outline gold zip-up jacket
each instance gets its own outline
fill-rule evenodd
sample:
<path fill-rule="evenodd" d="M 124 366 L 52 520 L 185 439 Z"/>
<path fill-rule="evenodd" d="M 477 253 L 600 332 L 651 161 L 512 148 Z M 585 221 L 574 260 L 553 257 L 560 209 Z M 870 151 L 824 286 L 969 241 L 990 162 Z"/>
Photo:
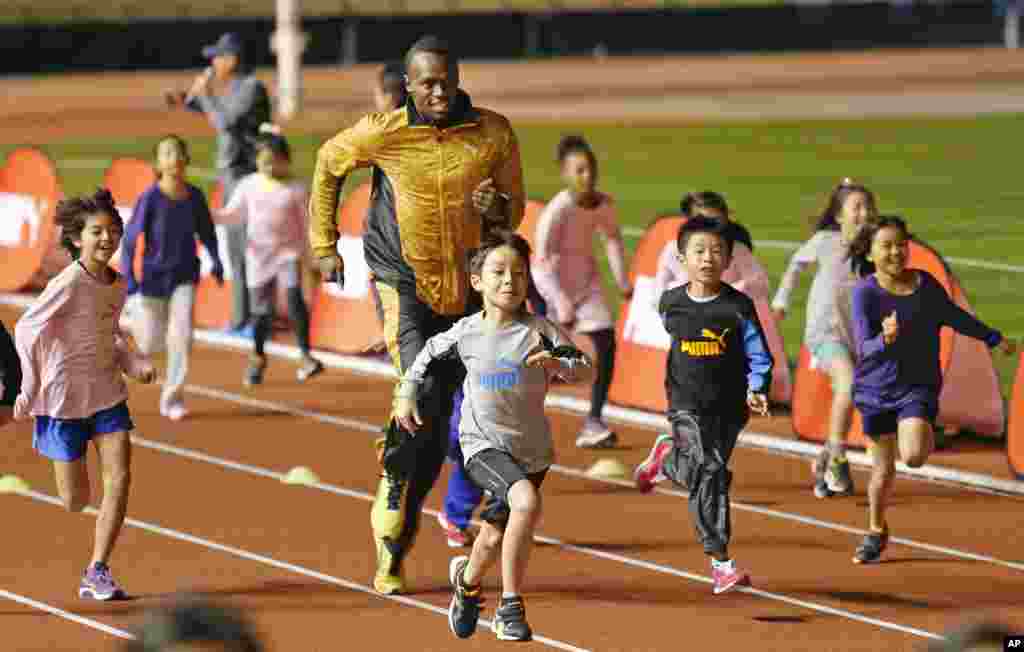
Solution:
<path fill-rule="evenodd" d="M 415 287 L 417 297 L 439 315 L 459 315 L 466 311 L 469 289 L 467 256 L 471 249 L 480 245 L 483 218 L 474 209 L 470 194 L 484 179 L 493 178 L 495 189 L 509 197 L 510 228 L 517 228 L 523 219 L 524 201 L 521 160 L 517 139 L 507 119 L 492 111 L 473 107 L 467 94 L 460 92 L 450 125 L 440 130 L 419 117 L 412 102 L 393 112 L 369 114 L 325 143 L 318 153 L 310 200 L 310 243 L 317 258 L 334 254 L 338 236 L 336 221 L 339 193 L 344 177 L 357 168 L 374 166 L 371 201 L 363 243 L 368 266 L 378 280 L 399 287 Z"/>

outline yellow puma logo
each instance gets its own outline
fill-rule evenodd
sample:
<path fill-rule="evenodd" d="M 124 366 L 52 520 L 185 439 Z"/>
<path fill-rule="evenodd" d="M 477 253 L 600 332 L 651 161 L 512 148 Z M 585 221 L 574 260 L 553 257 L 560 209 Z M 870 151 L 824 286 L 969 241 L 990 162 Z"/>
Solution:
<path fill-rule="evenodd" d="M 730 329 L 725 329 L 719 336 L 709 329 L 705 328 L 701 330 L 701 336 L 712 340 L 711 342 L 700 340 L 682 340 L 680 343 L 680 350 L 692 356 L 698 357 L 719 356 L 723 355 L 727 347 L 725 338 Z"/>
<path fill-rule="evenodd" d="M 721 335 L 717 335 L 709 329 L 702 329 L 701 336 L 714 340 L 719 343 L 723 351 L 727 348 L 725 338 L 730 329 L 728 327 L 722 331 Z"/>

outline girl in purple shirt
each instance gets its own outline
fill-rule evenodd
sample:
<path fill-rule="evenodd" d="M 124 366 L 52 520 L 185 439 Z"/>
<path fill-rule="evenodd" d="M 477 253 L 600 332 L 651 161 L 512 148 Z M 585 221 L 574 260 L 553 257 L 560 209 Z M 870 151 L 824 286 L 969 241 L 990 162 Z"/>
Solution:
<path fill-rule="evenodd" d="M 878 222 L 863 227 L 850 248 L 860 269 L 868 274 L 853 288 L 852 315 L 857 361 L 854 377 L 853 400 L 861 414 L 864 432 L 872 441 L 873 470 L 869 485 L 869 532 L 855 552 L 854 563 L 877 563 L 888 542 L 889 532 L 884 513 L 893 484 L 897 449 L 906 466 L 916 468 L 923 465 L 934 448 L 933 422 L 937 414 L 942 378 L 939 360 L 940 330 L 944 325 L 1012 355 L 1017 345 L 957 306 L 929 273 L 907 267 L 910 235 L 903 219 L 883 216 Z"/>

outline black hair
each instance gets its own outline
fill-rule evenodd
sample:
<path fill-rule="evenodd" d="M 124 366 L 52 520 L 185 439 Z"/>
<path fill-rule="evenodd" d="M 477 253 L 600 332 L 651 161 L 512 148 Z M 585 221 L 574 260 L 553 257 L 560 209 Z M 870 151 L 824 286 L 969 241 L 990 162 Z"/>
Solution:
<path fill-rule="evenodd" d="M 721 194 L 711 191 L 704 191 L 700 192 L 693 192 L 685 194 L 680 202 L 680 210 L 683 216 L 691 219 L 699 209 L 713 210 L 722 213 L 725 217 L 730 217 L 730 211 L 725 199 Z"/>
<path fill-rule="evenodd" d="M 1004 645 L 1006 637 L 1010 636 L 1014 633 L 1004 624 L 990 621 L 982 621 L 967 624 L 947 633 L 942 640 L 932 641 L 927 648 L 927 652 L 966 652 L 977 649 L 981 644 L 999 648 Z"/>
<path fill-rule="evenodd" d="M 114 222 L 123 234 L 124 228 L 123 220 L 117 209 L 112 195 L 107 188 L 99 188 L 92 196 L 73 198 L 60 201 L 56 207 L 56 223 L 61 229 L 61 246 L 68 251 L 72 258 L 78 259 L 81 253 L 80 247 L 74 244 L 74 240 L 80 240 L 89 216 L 99 213 L 105 213 L 111 216 Z"/>
<path fill-rule="evenodd" d="M 173 141 L 182 153 L 186 161 L 186 165 L 191 163 L 191 156 L 187 142 L 180 136 L 176 134 L 166 134 L 157 140 L 153 148 L 153 156 L 155 161 L 158 156 L 159 145 L 166 141 Z M 161 178 L 162 174 L 157 168 L 156 173 L 157 179 Z"/>
<path fill-rule="evenodd" d="M 821 214 L 812 218 L 815 231 L 828 230 L 837 231 L 841 229 L 838 221 L 838 217 L 846 200 L 851 194 L 860 193 L 867 198 L 869 215 L 873 217 L 878 215 L 876 196 L 867 187 L 848 178 L 844 178 L 833 190 L 826 206 Z"/>
<path fill-rule="evenodd" d="M 681 225 L 677 235 L 677 248 L 680 253 L 685 253 L 688 242 L 693 235 L 700 233 L 708 233 L 720 237 L 724 243 L 728 255 L 732 256 L 733 240 L 727 225 L 720 220 L 699 216 L 688 219 Z"/>
<path fill-rule="evenodd" d="M 381 70 L 378 77 L 378 81 L 381 89 L 387 94 L 395 98 L 395 103 L 394 108 L 398 108 L 405 105 L 407 100 L 407 91 L 405 81 L 405 67 L 402 62 L 395 61 L 386 64 Z"/>
<path fill-rule="evenodd" d="M 163 652 L 188 643 L 217 643 L 230 652 L 263 652 L 264 646 L 250 624 L 240 611 L 233 607 L 211 603 L 199 598 L 184 598 L 167 608 L 152 612 L 136 633 L 136 639 L 125 643 L 124 652 Z"/>
<path fill-rule="evenodd" d="M 456 55 L 449 46 L 448 42 L 435 35 L 424 35 L 414 42 L 405 55 L 404 66 L 406 70 L 409 68 L 412 58 L 417 52 L 428 52 L 445 57 L 449 65 L 457 64 L 458 60 Z"/>
<path fill-rule="evenodd" d="M 289 144 L 283 135 L 281 135 L 275 126 L 265 122 L 260 128 L 260 133 L 256 140 L 256 151 L 263 149 L 267 149 L 273 154 L 284 158 L 289 161 L 291 160 L 291 153 Z"/>
<path fill-rule="evenodd" d="M 480 246 L 470 251 L 469 260 L 469 273 L 480 277 L 484 265 L 489 254 L 496 249 L 506 246 L 510 247 L 517 252 L 525 264 L 528 279 L 530 272 L 531 247 L 528 241 L 514 230 L 499 227 L 490 230 L 483 238 Z M 527 303 L 524 299 L 521 310 L 527 313 Z"/>
<path fill-rule="evenodd" d="M 565 136 L 559 141 L 556 154 L 558 163 L 562 164 L 569 155 L 575 153 L 582 153 L 587 157 L 596 177 L 598 169 L 597 159 L 589 144 L 582 135 L 575 134 Z"/>
<path fill-rule="evenodd" d="M 901 217 L 893 215 L 880 216 L 877 220 L 866 223 L 860 230 L 850 245 L 848 255 L 855 273 L 861 277 L 867 276 L 875 272 L 875 264 L 867 259 L 875 237 L 881 229 L 889 227 L 901 230 L 906 240 L 913 239 L 906 222 Z"/>

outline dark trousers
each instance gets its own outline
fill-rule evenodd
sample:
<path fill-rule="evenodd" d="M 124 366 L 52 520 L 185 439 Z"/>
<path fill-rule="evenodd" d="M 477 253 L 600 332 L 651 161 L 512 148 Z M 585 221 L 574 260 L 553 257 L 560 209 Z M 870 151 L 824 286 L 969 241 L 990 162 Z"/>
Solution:
<path fill-rule="evenodd" d="M 677 411 L 668 413 L 674 440 L 673 451 L 665 461 L 664 470 L 667 477 L 689 492 L 689 509 L 698 538 L 707 554 L 726 554 L 731 535 L 730 497 L 729 492 L 732 476 L 727 466 L 739 435 L 749 419 L 749 413 L 745 410 L 739 414 L 726 416 Z"/>
<path fill-rule="evenodd" d="M 390 429 L 384 452 L 384 465 L 389 477 L 406 483 L 404 522 L 398 541 L 396 560 L 399 564 L 411 547 L 419 527 L 421 507 L 440 473 L 448 448 L 449 421 L 452 415 L 454 394 L 465 378 L 465 367 L 455 355 L 445 360 L 438 360 L 431 364 L 418 396 L 418 407 L 423 423 L 413 437 L 403 432 L 395 425 Z M 378 281 L 377 286 L 384 315 L 384 333 L 389 353 L 398 371 L 403 374 L 415 359 L 430 337 L 449 329 L 461 317 L 438 315 L 419 300 L 412 288 L 398 289 Z"/>

